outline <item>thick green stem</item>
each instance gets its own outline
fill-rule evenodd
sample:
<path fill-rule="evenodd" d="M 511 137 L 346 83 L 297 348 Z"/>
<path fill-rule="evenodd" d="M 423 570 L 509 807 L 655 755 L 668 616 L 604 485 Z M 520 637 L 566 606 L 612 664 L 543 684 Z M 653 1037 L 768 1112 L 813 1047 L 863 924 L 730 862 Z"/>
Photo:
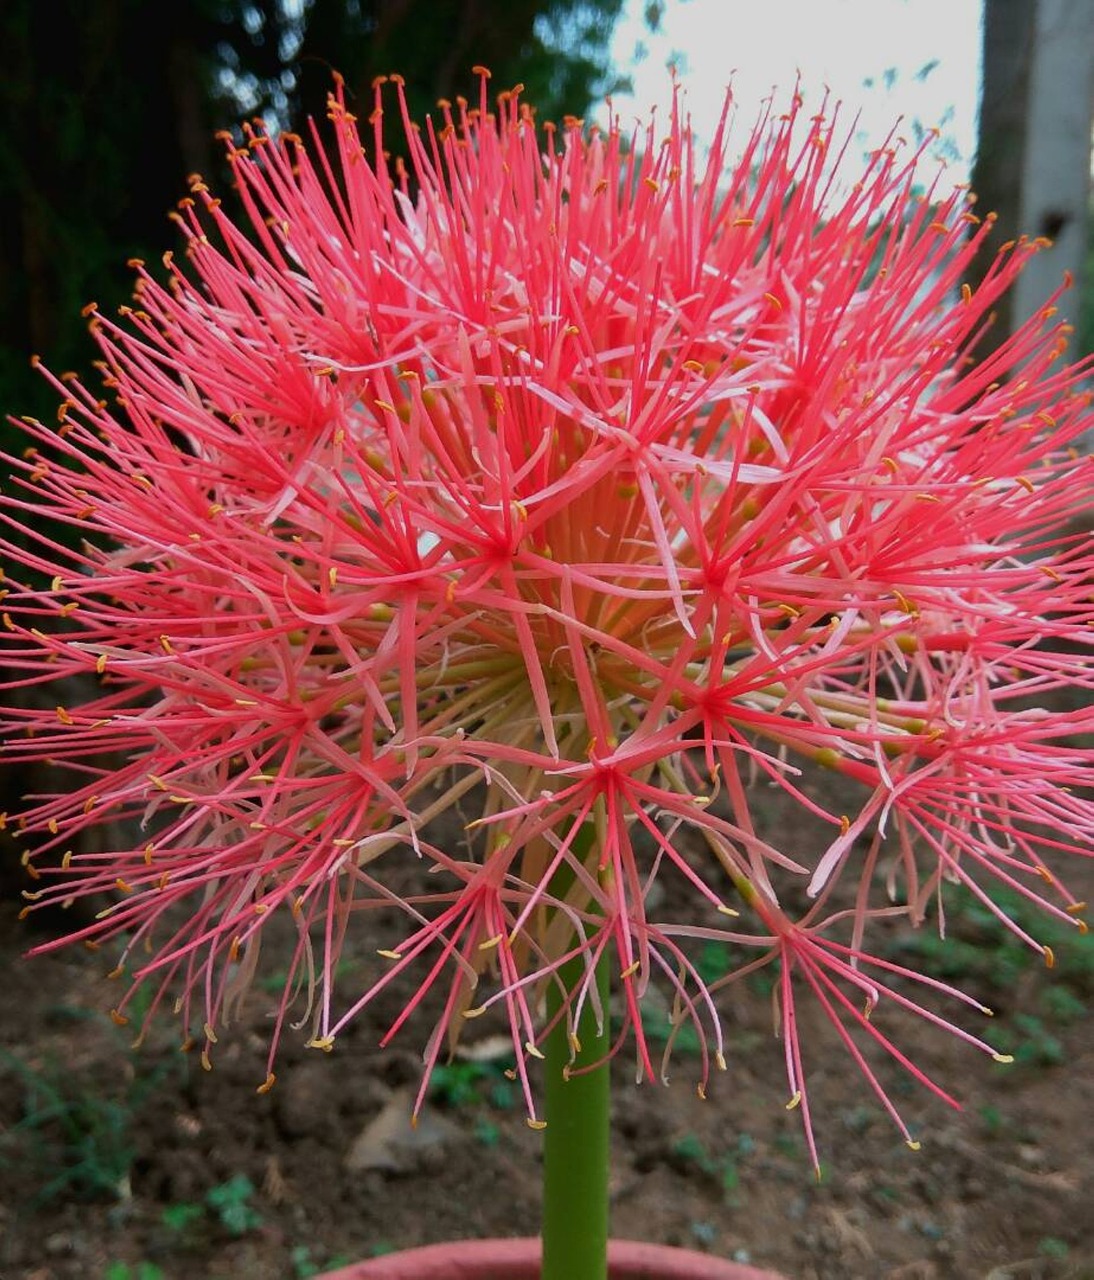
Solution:
<path fill-rule="evenodd" d="M 542 1280 L 607 1280 L 608 1186 L 610 1167 L 610 1071 L 605 1058 L 610 1042 L 607 1007 L 609 990 L 607 961 L 602 956 L 597 973 L 604 1023 L 598 1035 L 595 1012 L 587 1003 L 576 1031 L 581 1046 L 573 1062 L 565 1017 L 546 1039 L 543 1228 Z M 560 975 L 570 991 L 585 972 L 580 959 L 563 968 Z M 601 1065 L 577 1075 L 577 1068 L 599 1060 Z M 554 993 L 552 1014 L 562 1005 L 561 995 Z"/>

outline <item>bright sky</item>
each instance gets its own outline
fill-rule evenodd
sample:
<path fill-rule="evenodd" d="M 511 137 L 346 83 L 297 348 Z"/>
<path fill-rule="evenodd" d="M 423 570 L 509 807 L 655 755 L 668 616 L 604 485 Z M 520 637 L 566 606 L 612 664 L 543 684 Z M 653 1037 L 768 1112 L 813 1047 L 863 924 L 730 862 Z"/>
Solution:
<path fill-rule="evenodd" d="M 954 183 L 966 180 L 974 149 L 980 62 L 981 0 L 665 0 L 659 34 L 651 36 L 642 18 L 646 0 L 627 0 L 611 48 L 614 66 L 634 80 L 634 95 L 613 95 L 622 120 L 644 115 L 653 104 L 667 102 L 669 81 L 666 64 L 676 61 L 698 135 L 709 137 L 731 75 L 743 123 L 750 122 L 761 100 L 774 89 L 789 95 L 799 71 L 807 104 L 818 103 L 825 87 L 846 104 L 848 121 L 858 109 L 863 152 L 880 145 L 898 116 L 905 117 L 904 135 L 912 139 L 911 124 L 940 128 Z M 635 64 L 636 48 L 646 55 Z"/>

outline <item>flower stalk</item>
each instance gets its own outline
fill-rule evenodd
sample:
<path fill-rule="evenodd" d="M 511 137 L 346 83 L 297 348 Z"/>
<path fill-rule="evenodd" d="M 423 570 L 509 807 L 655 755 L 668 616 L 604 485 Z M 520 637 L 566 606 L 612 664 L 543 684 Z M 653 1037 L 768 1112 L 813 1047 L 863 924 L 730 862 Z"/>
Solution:
<path fill-rule="evenodd" d="M 607 1274 L 607 1246 L 609 1227 L 610 1132 L 610 1032 L 607 1012 L 610 993 L 607 954 L 597 961 L 596 985 L 599 1010 L 588 1000 L 573 1031 L 561 1016 L 545 1039 L 543 1084 L 545 1105 L 543 1204 L 543 1249 L 542 1280 L 604 1280 Z M 562 986 L 571 997 L 580 985 L 584 970 L 579 961 L 570 961 L 558 972 Z M 554 990 L 548 1010 L 552 1017 L 564 1011 L 564 999 Z"/>

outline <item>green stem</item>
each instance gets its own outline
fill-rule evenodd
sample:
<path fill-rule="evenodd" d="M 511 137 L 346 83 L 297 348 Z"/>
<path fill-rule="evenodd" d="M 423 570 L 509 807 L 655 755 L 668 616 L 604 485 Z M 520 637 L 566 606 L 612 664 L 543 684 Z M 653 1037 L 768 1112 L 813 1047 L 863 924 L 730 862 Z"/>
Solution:
<path fill-rule="evenodd" d="M 545 1111 L 547 1126 L 544 1135 L 543 1252 L 541 1280 L 606 1280 L 607 1268 L 610 1090 L 610 1071 L 606 1060 L 590 1071 L 574 1074 L 577 1068 L 604 1059 L 610 1044 L 608 1016 L 609 976 L 606 956 L 601 957 L 596 975 L 605 1024 L 598 1035 L 595 1013 L 587 1001 L 577 1031 L 581 1048 L 572 1062 L 566 1018 L 562 1018 L 545 1042 Z M 559 974 L 571 992 L 585 971 L 580 958 L 563 967 Z M 556 990 L 549 1003 L 551 1013 L 557 1012 L 563 1000 Z"/>

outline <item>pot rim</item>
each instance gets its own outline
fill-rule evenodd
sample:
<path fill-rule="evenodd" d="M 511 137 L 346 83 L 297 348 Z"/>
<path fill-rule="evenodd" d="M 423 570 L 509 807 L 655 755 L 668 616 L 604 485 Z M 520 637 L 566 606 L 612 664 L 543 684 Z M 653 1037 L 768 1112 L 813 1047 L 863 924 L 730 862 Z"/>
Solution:
<path fill-rule="evenodd" d="M 537 1237 L 453 1241 L 400 1251 L 364 1261 L 324 1274 L 316 1280 L 538 1280 L 542 1241 Z M 640 1241 L 611 1240 L 608 1248 L 610 1280 L 783 1280 L 775 1273 L 693 1250 Z"/>

